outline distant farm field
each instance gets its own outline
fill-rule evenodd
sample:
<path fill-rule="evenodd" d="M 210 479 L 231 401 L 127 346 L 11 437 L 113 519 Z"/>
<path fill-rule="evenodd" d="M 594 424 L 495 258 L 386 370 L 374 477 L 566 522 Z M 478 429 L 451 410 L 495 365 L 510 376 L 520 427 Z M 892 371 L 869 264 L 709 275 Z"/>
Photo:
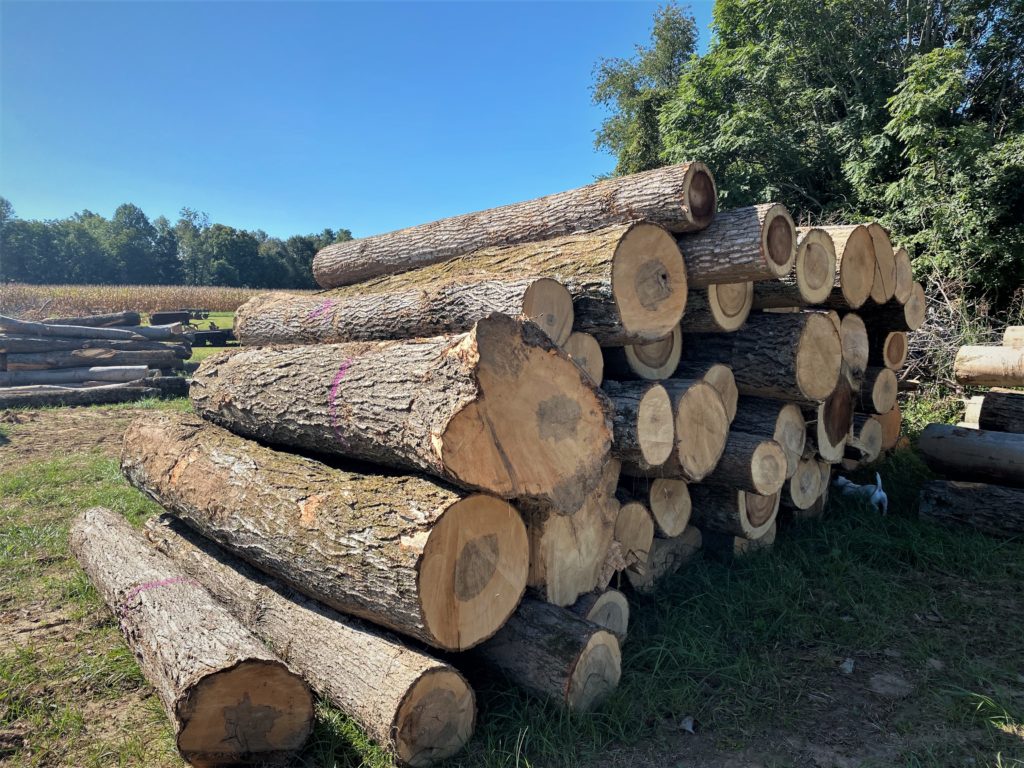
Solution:
<path fill-rule="evenodd" d="M 147 314 L 157 311 L 183 309 L 203 309 L 216 312 L 233 312 L 247 300 L 266 289 L 196 286 L 119 285 L 33 285 L 21 283 L 0 284 L 0 313 L 27 319 L 41 319 L 48 316 L 63 316 L 135 310 Z"/>

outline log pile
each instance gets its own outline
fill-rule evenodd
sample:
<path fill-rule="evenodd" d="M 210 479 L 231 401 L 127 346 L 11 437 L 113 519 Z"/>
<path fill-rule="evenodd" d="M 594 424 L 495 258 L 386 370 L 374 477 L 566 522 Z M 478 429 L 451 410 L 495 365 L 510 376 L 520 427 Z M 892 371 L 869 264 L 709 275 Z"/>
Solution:
<path fill-rule="evenodd" d="M 191 356 L 190 339 L 181 325 L 143 326 L 138 312 L 122 312 L 111 314 L 80 317 L 49 318 L 39 323 L 0 316 L 0 408 L 98 404 L 132 401 L 155 395 L 184 396 L 187 391 L 187 380 L 175 374 L 184 368 L 184 360 Z"/>

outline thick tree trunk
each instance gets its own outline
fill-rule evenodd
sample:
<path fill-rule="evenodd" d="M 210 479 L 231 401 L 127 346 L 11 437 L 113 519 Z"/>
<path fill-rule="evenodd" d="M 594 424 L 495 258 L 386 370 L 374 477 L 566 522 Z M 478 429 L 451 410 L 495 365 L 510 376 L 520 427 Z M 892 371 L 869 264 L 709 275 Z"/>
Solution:
<path fill-rule="evenodd" d="M 871 236 L 875 257 L 875 267 L 870 296 L 876 304 L 884 304 L 894 298 L 897 284 L 897 267 L 895 253 L 887 230 L 875 221 L 867 226 Z"/>
<path fill-rule="evenodd" d="M 513 683 L 534 694 L 557 702 L 576 712 L 586 712 L 599 705 L 617 687 L 621 674 L 621 653 L 618 641 L 613 633 L 564 609 L 539 600 L 526 598 L 515 613 L 495 637 L 474 651 L 473 657 L 489 667 L 502 673 Z"/>
<path fill-rule="evenodd" d="M 655 341 L 618 347 L 604 347 L 604 368 L 610 378 L 618 380 L 636 380 L 659 381 L 669 378 L 678 366 L 682 349 L 682 333 L 678 325 L 664 338 Z"/>
<path fill-rule="evenodd" d="M 623 558 L 623 569 L 627 572 L 642 572 L 647 561 L 654 535 L 654 522 L 651 513 L 643 503 L 630 499 L 619 507 L 614 529 L 614 540 L 618 545 Z"/>
<path fill-rule="evenodd" d="M 908 332 L 918 330 L 925 320 L 927 307 L 923 286 L 915 282 L 912 287 L 910 296 L 906 303 L 902 304 L 894 299 L 886 303 L 873 308 L 870 312 L 866 313 L 863 318 L 868 329 L 873 334 L 882 334 L 893 331 L 899 331 Z"/>
<path fill-rule="evenodd" d="M 861 389 L 855 396 L 856 409 L 862 412 L 880 414 L 890 411 L 896 404 L 898 393 L 898 381 L 894 371 L 884 367 L 870 367 L 866 369 Z"/>
<path fill-rule="evenodd" d="M 157 388 L 148 386 L 142 387 L 113 384 L 114 385 L 81 388 L 41 385 L 0 389 L 0 409 L 13 408 L 34 408 L 68 406 L 78 406 L 132 402 L 159 396 L 162 392 Z M 146 382 L 155 382 L 154 378 Z"/>
<path fill-rule="evenodd" d="M 812 453 L 805 458 L 801 458 L 796 471 L 787 484 L 781 495 L 780 503 L 781 507 L 791 511 L 794 510 L 801 511 L 809 509 L 821 495 L 821 487 L 822 479 L 818 461 Z"/>
<path fill-rule="evenodd" d="M 792 477 L 804 452 L 807 432 L 806 422 L 800 409 L 796 404 L 775 400 L 746 396 L 740 399 L 731 427 L 735 431 L 773 439 L 782 447 L 786 458 L 786 477 Z"/>
<path fill-rule="evenodd" d="M 631 477 L 623 479 L 623 485 L 620 490 L 625 493 L 632 499 L 637 499 L 648 508 L 654 521 L 656 534 L 668 538 L 680 535 L 688 525 L 691 513 L 691 503 L 687 483 L 681 480 L 669 478 L 660 478 L 650 479 Z"/>
<path fill-rule="evenodd" d="M 676 478 L 694 482 L 701 480 L 714 469 L 722 455 L 728 436 L 730 423 L 719 393 L 707 381 L 671 379 L 663 383 L 672 403 L 674 414 L 675 449 L 666 463 L 649 473 L 639 471 L 635 465 L 629 464 L 628 474 Z"/>
<path fill-rule="evenodd" d="M 598 386 L 602 385 L 604 374 L 604 357 L 603 350 L 592 335 L 581 332 L 572 332 L 562 347 L 563 351 L 584 371 L 588 374 L 593 382 Z"/>
<path fill-rule="evenodd" d="M 493 497 L 460 493 L 419 477 L 371 475 L 334 469 L 304 457 L 273 451 L 188 415 L 156 412 L 133 423 L 125 434 L 121 465 L 126 477 L 176 516 L 252 564 L 326 604 L 446 650 L 463 650 L 489 637 L 513 611 L 527 583 L 528 545 L 525 527 L 513 507 Z"/>
<path fill-rule="evenodd" d="M 924 429 L 919 438 L 917 447 L 932 471 L 957 479 L 983 481 L 1015 486 L 1024 486 L 1024 435 L 962 428 L 944 424 L 931 424 Z"/>
<path fill-rule="evenodd" d="M 798 229 L 796 254 L 793 272 L 774 281 L 761 281 L 753 285 L 752 306 L 757 309 L 785 308 L 820 304 L 828 298 L 834 285 L 836 274 L 836 252 L 832 239 L 825 230 L 818 228 Z"/>
<path fill-rule="evenodd" d="M 457 670 L 411 647 L 393 635 L 324 607 L 240 561 L 172 517 L 152 518 L 145 527 L 148 539 L 190 577 L 202 583 L 249 630 L 279 653 L 316 691 L 356 721 L 370 737 L 395 754 L 404 765 L 427 766 L 460 752 L 473 733 L 476 710 L 474 693 Z"/>
<path fill-rule="evenodd" d="M 985 430 L 1016 433 L 1024 433 L 1024 392 L 997 388 L 989 391 L 984 395 L 977 421 L 979 427 Z"/>
<path fill-rule="evenodd" d="M 896 331 L 892 332 L 872 334 L 870 338 L 868 362 L 874 366 L 883 366 L 894 371 L 899 371 L 905 363 L 909 352 L 908 336 L 905 332 Z"/>
<path fill-rule="evenodd" d="M 671 455 L 675 444 L 674 411 L 670 397 L 662 385 L 651 382 L 632 382 L 606 381 L 602 387 L 613 404 L 613 428 L 612 455 L 620 460 L 653 470 L 666 462 Z"/>
<path fill-rule="evenodd" d="M 133 311 L 121 311 L 123 312 L 85 316 L 61 317 L 53 317 L 45 318 L 41 322 L 53 325 L 68 325 L 92 327 L 137 326 L 141 324 L 141 316 L 139 312 Z"/>
<path fill-rule="evenodd" d="M 736 415 L 739 394 L 734 375 L 731 368 L 727 364 L 720 363 L 694 362 L 683 360 L 672 377 L 682 379 L 700 379 L 711 385 L 720 395 L 727 414 L 727 419 L 731 424 Z"/>
<path fill-rule="evenodd" d="M 837 386 L 842 358 L 842 351 L 839 333 L 830 319 L 822 313 L 776 314 L 765 313 L 751 316 L 743 328 L 732 334 L 695 334 L 684 339 L 683 356 L 692 362 L 721 362 L 730 366 L 741 394 L 801 402 L 819 402 L 828 397 Z"/>
<path fill-rule="evenodd" d="M 1024 348 L 1024 326 L 1008 326 L 1004 331 L 1002 343 L 1003 346 L 1013 348 Z"/>
<path fill-rule="evenodd" d="M 962 346 L 957 353 L 954 363 L 954 375 L 957 382 L 965 386 L 1004 387 L 1024 387 L 1024 347 L 1016 348 L 1001 346 Z"/>
<path fill-rule="evenodd" d="M 145 366 L 156 369 L 179 369 L 183 367 L 182 359 L 173 349 L 159 350 L 125 351 L 106 349 L 81 349 L 77 350 L 31 353 L 13 353 L 7 355 L 7 370 L 12 371 L 20 370 L 29 371 L 75 368 L 95 366 Z"/>
<path fill-rule="evenodd" d="M 846 225 L 848 226 L 821 227 L 832 239 L 836 256 L 837 269 L 833 288 L 838 288 L 844 305 L 851 309 L 859 309 L 870 296 L 874 278 L 875 259 L 873 242 L 868 228 L 862 225 Z"/>
<path fill-rule="evenodd" d="M 990 535 L 1004 537 L 1024 537 L 1024 489 L 979 483 L 937 480 L 925 483 L 921 490 L 919 500 L 919 514 L 921 518 L 949 526 L 968 526 Z"/>
<path fill-rule="evenodd" d="M 780 494 L 763 496 L 727 487 L 699 484 L 692 484 L 690 490 L 693 506 L 691 521 L 704 532 L 715 531 L 749 539 L 757 539 L 764 535 L 773 524 L 779 510 Z"/>
<path fill-rule="evenodd" d="M 574 317 L 572 298 L 564 287 L 551 278 L 526 276 L 468 277 L 439 281 L 431 275 L 419 284 L 413 282 L 420 272 L 407 273 L 400 281 L 385 279 L 322 293 L 301 295 L 274 293 L 258 295 L 241 306 L 235 315 L 235 334 L 242 345 L 333 343 L 417 338 L 467 331 L 483 318 L 495 312 L 532 319 L 558 346 L 564 344 L 572 330 Z"/>
<path fill-rule="evenodd" d="M 775 279 L 791 273 L 795 259 L 797 236 L 792 218 L 786 207 L 776 202 L 726 211 L 718 214 L 708 227 L 700 231 L 680 236 L 679 241 L 686 263 L 689 286 L 697 288 L 719 283 L 736 283 Z"/>
<path fill-rule="evenodd" d="M 481 249 L 532 242 L 639 220 L 647 220 L 674 232 L 686 232 L 704 229 L 712 220 L 716 212 L 717 195 L 712 174 L 701 162 L 691 162 L 606 180 L 580 188 L 528 201 L 445 219 L 388 233 L 327 246 L 313 260 L 313 272 L 318 283 L 325 288 L 360 282 L 376 276 L 401 272 L 446 261 Z"/>
<path fill-rule="evenodd" d="M 602 591 L 590 592 L 580 597 L 568 610 L 580 617 L 609 631 L 616 636 L 620 644 L 625 641 L 628 633 L 628 626 L 630 610 L 628 601 L 625 595 L 616 589 L 609 588 Z"/>
<path fill-rule="evenodd" d="M 786 453 L 774 439 L 731 430 L 725 448 L 716 468 L 702 481 L 709 485 L 719 485 L 767 496 L 779 492 L 785 483 L 787 467 Z"/>
<path fill-rule="evenodd" d="M 755 285 L 771 285 L 772 281 L 756 283 L 749 282 L 714 284 L 704 289 L 696 289 L 689 292 L 686 312 L 681 322 L 682 330 L 687 333 L 698 332 L 731 332 L 740 328 L 746 321 L 750 313 L 754 295 Z"/>
<path fill-rule="evenodd" d="M 905 303 L 910 299 L 914 283 L 912 264 L 908 253 L 905 248 L 899 247 L 895 249 L 894 257 L 896 268 L 896 286 L 893 298 L 900 303 Z"/>
<path fill-rule="evenodd" d="M 902 415 L 898 403 L 894 408 L 883 414 L 874 414 L 873 418 L 881 424 L 882 428 L 882 450 L 889 450 L 895 447 L 899 441 L 902 423 Z"/>
<path fill-rule="evenodd" d="M 152 548 L 123 517 L 103 508 L 93 508 L 80 515 L 72 524 L 69 538 L 71 551 L 118 620 L 121 631 L 148 681 L 152 684 L 171 721 L 178 750 L 187 761 L 198 765 L 229 766 L 254 763 L 292 763 L 313 727 L 313 701 L 308 687 L 201 587 L 169 559 Z"/>
<path fill-rule="evenodd" d="M 845 448 L 845 457 L 867 463 L 875 461 L 881 455 L 883 436 L 882 424 L 872 417 L 874 416 L 856 413 L 853 417 L 853 425 Z"/>
<path fill-rule="evenodd" d="M 682 566 L 700 553 L 702 545 L 701 531 L 693 526 L 688 526 L 680 535 L 670 538 L 656 537 L 653 541 L 646 565 L 641 572 L 627 572 L 630 583 L 639 593 L 653 592 L 661 581 L 680 570 Z"/>
<path fill-rule="evenodd" d="M 176 342 L 164 342 L 144 340 L 121 340 L 87 339 L 0 335 L 0 354 L 23 353 L 45 353 L 61 351 L 82 350 L 145 351 L 159 351 L 172 350 L 177 357 L 185 359 L 191 356 L 191 346 L 183 340 Z"/>
<path fill-rule="evenodd" d="M 199 414 L 240 434 L 266 442 L 427 472 L 467 488 L 485 490 L 505 498 L 524 497 L 548 502 L 570 513 L 576 510 L 598 480 L 611 443 L 609 404 L 594 383 L 533 324 L 494 314 L 463 335 L 404 341 L 250 349 L 206 358 L 195 375 L 190 395 Z"/>
<path fill-rule="evenodd" d="M 97 381 L 112 383 L 119 383 L 137 381 L 145 378 L 153 372 L 145 366 L 98 366 L 94 367 L 68 368 L 56 370 L 34 371 L 16 371 L 0 372 L 0 386 L 4 387 L 40 384 L 64 384 Z"/>

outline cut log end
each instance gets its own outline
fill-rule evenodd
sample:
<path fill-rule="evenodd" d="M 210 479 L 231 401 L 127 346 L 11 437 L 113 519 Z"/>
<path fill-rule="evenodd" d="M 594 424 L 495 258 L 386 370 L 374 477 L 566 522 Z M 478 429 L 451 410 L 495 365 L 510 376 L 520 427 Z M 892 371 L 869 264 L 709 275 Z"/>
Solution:
<path fill-rule="evenodd" d="M 612 292 L 623 327 L 627 333 L 654 340 L 670 334 L 683 315 L 687 296 L 687 278 L 683 258 L 673 237 L 661 227 L 648 224 L 637 224 L 628 231 L 618 244 L 612 263 Z"/>
<path fill-rule="evenodd" d="M 732 369 L 727 365 L 720 363 L 716 363 L 707 368 L 702 377 L 704 381 L 711 385 L 719 394 L 725 408 L 729 423 L 735 418 L 738 405 L 739 392 Z"/>
<path fill-rule="evenodd" d="M 717 190 L 713 176 L 707 166 L 699 162 L 691 162 L 684 179 L 683 204 L 689 214 L 690 222 L 687 231 L 694 231 L 706 228 L 713 220 L 717 207 Z"/>
<path fill-rule="evenodd" d="M 851 309 L 856 309 L 862 306 L 870 296 L 874 279 L 875 259 L 873 243 L 868 228 L 858 224 L 849 233 L 842 245 L 837 247 L 837 257 L 839 264 L 839 286 L 844 298 Z"/>
<path fill-rule="evenodd" d="M 773 434 L 775 441 L 779 443 L 785 453 L 786 461 L 786 477 L 790 479 L 797 470 L 797 465 L 804 452 L 806 444 L 806 422 L 800 409 L 796 404 L 789 403 L 780 408 Z"/>
<path fill-rule="evenodd" d="M 749 539 L 758 539 L 765 535 L 774 525 L 779 508 L 781 495 L 777 493 L 770 495 L 762 495 L 746 492 L 741 492 L 741 513 L 740 521 L 743 531 L 743 537 Z"/>
<path fill-rule="evenodd" d="M 630 370 L 642 379 L 656 381 L 670 377 L 679 364 L 682 348 L 682 336 L 680 328 L 677 324 L 672 331 L 663 338 L 646 343 L 629 345 L 624 348 L 625 356 Z"/>
<path fill-rule="evenodd" d="M 910 295 L 907 301 L 904 305 L 904 315 L 906 323 L 906 329 L 910 331 L 918 330 L 924 322 L 927 308 L 926 303 L 926 298 L 923 286 L 920 282 L 914 282 L 911 289 Z"/>
<path fill-rule="evenodd" d="M 754 287 L 753 282 L 713 284 L 707 288 L 708 307 L 715 322 L 721 330 L 726 332 L 738 330 L 746 321 L 752 308 L 754 293 Z"/>
<path fill-rule="evenodd" d="M 522 314 L 540 327 L 552 340 L 557 346 L 564 346 L 568 341 L 572 332 L 574 314 L 572 297 L 567 289 L 556 280 L 549 278 L 540 278 L 531 284 L 524 294 L 522 302 Z"/>
<path fill-rule="evenodd" d="M 871 237 L 875 258 L 875 265 L 870 296 L 877 304 L 882 304 L 892 299 L 895 293 L 897 280 L 897 268 L 894 250 L 887 230 L 875 221 L 867 226 Z"/>
<path fill-rule="evenodd" d="M 909 353 L 909 346 L 907 334 L 905 332 L 896 331 L 887 333 L 883 341 L 881 352 L 882 352 L 881 361 L 884 366 L 894 371 L 897 371 L 902 368 L 906 361 Z"/>
<path fill-rule="evenodd" d="M 705 381 L 700 381 L 687 388 L 676 402 L 675 426 L 676 452 L 678 462 L 686 479 L 698 482 L 713 471 L 724 451 L 728 435 L 730 421 L 721 398 L 716 389 Z"/>
<path fill-rule="evenodd" d="M 888 368 L 877 369 L 876 374 L 873 378 L 870 395 L 875 414 L 882 414 L 891 411 L 896 405 L 898 393 L 898 380 L 894 371 Z"/>
<path fill-rule="evenodd" d="M 620 643 L 624 641 L 627 635 L 630 611 L 628 600 L 623 593 L 615 589 L 607 589 L 599 593 L 590 593 L 581 597 L 569 610 L 594 624 L 606 629 L 616 636 Z"/>
<path fill-rule="evenodd" d="M 619 510 L 614 529 L 614 540 L 619 543 L 624 558 L 626 569 L 642 570 L 647 560 L 654 537 L 654 522 L 648 509 L 641 502 L 631 502 L 622 505 Z"/>
<path fill-rule="evenodd" d="M 836 256 L 834 243 L 828 233 L 818 228 L 813 228 L 800 235 L 797 248 L 797 255 L 795 265 L 795 274 L 797 285 L 801 295 L 808 304 L 820 304 L 828 298 L 833 288 L 836 270 Z"/>
<path fill-rule="evenodd" d="M 692 506 L 687 483 L 681 480 L 668 478 L 658 478 L 651 481 L 648 500 L 651 512 L 657 526 L 665 536 L 672 537 L 679 535 L 686 529 L 690 519 Z"/>
<path fill-rule="evenodd" d="M 839 377 L 842 360 L 842 347 L 837 329 L 827 316 L 820 314 L 808 315 L 803 331 L 800 335 L 796 352 L 796 379 L 801 392 L 810 400 L 824 400 L 834 391 Z"/>
<path fill-rule="evenodd" d="M 864 322 L 859 314 L 851 312 L 844 315 L 840 323 L 840 337 L 843 361 L 854 380 L 858 381 L 862 378 L 869 361 L 869 336 Z"/>
<path fill-rule="evenodd" d="M 392 727 L 397 758 L 404 764 L 413 767 L 428 766 L 452 756 L 461 750 L 473 733 L 476 709 L 474 693 L 463 677 L 453 669 L 438 667 L 427 672 L 411 686 L 396 713 Z"/>
<path fill-rule="evenodd" d="M 580 654 L 570 677 L 566 701 L 570 709 L 577 712 L 589 711 L 604 701 L 617 688 L 621 675 L 621 651 L 617 638 L 609 631 L 602 630 L 594 633 Z"/>
<path fill-rule="evenodd" d="M 774 494 L 781 489 L 785 481 L 787 466 L 786 455 L 781 446 L 775 440 L 764 440 L 755 448 L 751 461 L 750 473 L 754 490 L 759 494 L 767 496 Z"/>
<path fill-rule="evenodd" d="M 675 442 L 675 431 L 670 397 L 664 388 L 659 385 L 650 388 L 641 398 L 637 420 L 637 436 L 643 458 L 650 466 L 659 466 L 670 458 Z"/>
<path fill-rule="evenodd" d="M 791 272 L 794 264 L 796 253 L 796 228 L 791 216 L 785 206 L 776 203 L 768 212 L 765 217 L 762 229 L 762 248 L 771 269 L 777 277 L 785 276 Z"/>
<path fill-rule="evenodd" d="M 574 331 L 562 345 L 563 349 L 576 364 L 585 371 L 596 384 L 600 385 L 603 381 L 604 361 L 602 350 L 595 338 L 590 334 Z"/>
<path fill-rule="evenodd" d="M 894 258 L 896 265 L 896 286 L 893 297 L 901 304 L 905 304 L 910 298 L 914 282 L 912 264 L 907 250 L 902 247 L 898 247 L 894 254 Z"/>
<path fill-rule="evenodd" d="M 821 474 L 818 460 L 812 456 L 799 462 L 796 473 L 792 476 L 787 487 L 786 500 L 795 510 L 805 510 L 810 508 L 821 495 Z"/>

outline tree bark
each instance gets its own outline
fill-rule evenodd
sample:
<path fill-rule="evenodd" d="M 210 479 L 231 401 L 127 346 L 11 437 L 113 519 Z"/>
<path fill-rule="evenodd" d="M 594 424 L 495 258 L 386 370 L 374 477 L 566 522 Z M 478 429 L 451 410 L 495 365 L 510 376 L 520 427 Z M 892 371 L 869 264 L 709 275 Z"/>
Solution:
<path fill-rule="evenodd" d="M 687 379 L 701 379 L 712 386 L 720 396 L 726 411 L 728 421 L 732 423 L 736 416 L 739 395 L 734 375 L 730 367 L 722 363 L 705 363 L 682 360 L 674 373 L 672 378 Z"/>
<path fill-rule="evenodd" d="M 574 316 L 571 296 L 557 281 L 545 277 L 517 276 L 471 276 L 439 281 L 432 275 L 417 285 L 413 279 L 421 274 L 413 271 L 399 280 L 383 278 L 372 282 L 316 294 L 297 295 L 282 293 L 259 294 L 241 306 L 235 315 L 235 334 L 242 345 L 333 343 L 417 338 L 467 331 L 483 318 L 494 312 L 524 317 L 533 321 L 558 345 L 564 345 L 572 330 Z"/>
<path fill-rule="evenodd" d="M 681 480 L 669 478 L 657 478 L 651 479 L 631 477 L 624 479 L 620 492 L 627 494 L 629 498 L 638 500 L 648 508 L 655 524 L 655 533 L 666 538 L 671 538 L 682 534 L 689 522 L 691 514 L 691 503 L 687 483 Z"/>
<path fill-rule="evenodd" d="M 684 339 L 683 356 L 690 362 L 718 362 L 727 364 L 731 368 L 740 394 L 800 402 L 820 402 L 832 393 L 838 382 L 842 357 L 842 351 L 839 333 L 829 318 L 820 313 L 774 314 L 765 313 L 751 316 L 743 328 L 732 334 L 693 334 Z"/>
<path fill-rule="evenodd" d="M 874 279 L 875 259 L 873 242 L 868 228 L 862 225 L 845 225 L 847 226 L 821 227 L 832 239 L 836 256 L 837 269 L 833 288 L 838 288 L 844 305 L 851 309 L 859 309 L 869 297 Z M 807 228 L 801 228 L 800 233 L 804 232 Z"/>
<path fill-rule="evenodd" d="M 131 387 L 124 384 L 114 384 L 107 386 L 77 388 L 67 387 L 54 387 L 43 385 L 0 389 L 0 409 L 13 408 L 36 408 L 66 406 L 78 406 L 132 402 L 161 395 L 160 390 L 154 387 Z"/>
<path fill-rule="evenodd" d="M 77 350 L 31 353 L 8 353 L 7 358 L 7 370 L 12 371 L 20 370 L 29 371 L 75 368 L 95 366 L 145 366 L 156 369 L 179 369 L 183 367 L 183 360 L 172 350 L 157 350 L 125 351 L 105 349 L 81 349 Z"/>
<path fill-rule="evenodd" d="M 653 470 L 666 462 L 671 455 L 675 444 L 674 433 L 674 411 L 670 397 L 662 385 L 651 382 L 633 382 L 606 381 L 602 387 L 613 404 L 613 436 L 611 453 L 616 459 Z"/>
<path fill-rule="evenodd" d="M 371 621 L 445 650 L 464 650 L 491 636 L 513 610 L 525 588 L 528 566 L 528 545 L 525 527 L 512 506 L 491 496 L 463 494 L 419 477 L 356 474 L 261 446 L 186 414 L 154 413 L 133 423 L 125 434 L 121 469 L 129 480 L 175 515 L 243 559 L 331 607 Z"/>
<path fill-rule="evenodd" d="M 805 450 L 807 431 L 806 422 L 800 409 L 796 404 L 775 400 L 746 396 L 740 399 L 731 427 L 735 431 L 773 439 L 782 447 L 786 458 L 786 477 L 792 477 Z"/>
<path fill-rule="evenodd" d="M 887 230 L 875 221 L 867 226 L 871 236 L 875 259 L 875 266 L 870 296 L 876 304 L 884 304 L 894 298 L 897 282 L 897 267 L 895 253 Z"/>
<path fill-rule="evenodd" d="M 712 174 L 701 162 L 691 162 L 606 180 L 580 188 L 528 201 L 445 219 L 388 233 L 327 246 L 313 260 L 313 272 L 318 283 L 325 288 L 360 282 L 379 275 L 391 274 L 442 262 L 485 248 L 532 242 L 639 220 L 647 220 L 674 232 L 697 231 L 709 225 L 715 215 L 717 194 Z"/>
<path fill-rule="evenodd" d="M 898 394 L 898 380 L 893 370 L 883 367 L 868 367 L 865 372 L 863 382 L 859 392 L 854 397 L 856 409 L 862 412 L 879 414 L 888 412 L 895 406 Z"/>
<path fill-rule="evenodd" d="M 1004 331 L 1002 343 L 1003 346 L 1017 349 L 1024 348 L 1024 326 L 1008 326 Z"/>
<path fill-rule="evenodd" d="M 618 380 L 634 380 L 659 381 L 669 378 L 677 368 L 682 353 L 682 333 L 678 325 L 664 338 L 655 341 L 618 347 L 604 347 L 604 367 L 610 378 Z"/>
<path fill-rule="evenodd" d="M 988 391 L 984 396 L 977 422 L 979 427 L 985 430 L 1016 433 L 1024 433 L 1024 392 L 998 388 Z"/>
<path fill-rule="evenodd" d="M 793 272 L 774 281 L 762 281 L 753 285 L 752 307 L 758 309 L 801 307 L 819 304 L 828 298 L 833 288 L 836 276 L 836 254 L 832 239 L 825 230 L 818 228 L 797 229 L 797 246 Z"/>
<path fill-rule="evenodd" d="M 146 527 L 146 537 L 190 577 L 198 581 L 248 629 L 283 657 L 317 692 L 358 723 L 369 736 L 410 766 L 427 766 L 460 752 L 473 733 L 476 709 L 474 692 L 455 669 L 413 648 L 395 636 L 319 604 L 240 561 L 172 517 L 151 518 Z"/>
<path fill-rule="evenodd" d="M 0 354 L 45 353 L 61 351 L 82 350 L 145 351 L 159 351 L 172 350 L 177 357 L 185 359 L 191 356 L 191 346 L 183 340 L 176 342 L 164 342 L 145 340 L 120 340 L 86 339 L 0 335 Z"/>
<path fill-rule="evenodd" d="M 790 273 L 795 260 L 797 236 L 792 217 L 786 207 L 776 202 L 726 211 L 718 214 L 708 227 L 700 231 L 680 236 L 679 241 L 686 263 L 688 280 L 691 287 L 699 288 L 718 283 L 735 283 L 776 279 Z"/>
<path fill-rule="evenodd" d="M 1014 486 L 1024 486 L 1024 435 L 962 428 L 944 424 L 930 424 L 922 432 L 918 441 L 918 448 L 930 468 L 934 471 L 954 479 L 990 482 Z"/>
<path fill-rule="evenodd" d="M 896 265 L 896 286 L 893 297 L 900 303 L 906 303 L 910 298 L 914 282 L 912 264 L 908 253 L 905 248 L 899 247 L 895 250 L 894 257 Z"/>
<path fill-rule="evenodd" d="M 141 380 L 153 373 L 147 366 L 135 366 L 107 366 L 72 368 L 40 371 L 16 371 L 0 372 L 0 387 L 40 384 L 61 384 L 100 381 L 112 383 L 120 383 Z"/>
<path fill-rule="evenodd" d="M 568 610 L 578 616 L 612 633 L 618 640 L 620 644 L 624 642 L 627 636 L 630 610 L 628 601 L 624 594 L 616 589 L 609 588 L 602 591 L 591 592 L 581 596 Z"/>
<path fill-rule="evenodd" d="M 921 518 L 944 525 L 958 527 L 967 526 L 989 535 L 1003 537 L 1024 537 L 1024 489 L 979 483 L 937 480 L 925 483 L 921 490 L 919 500 L 919 514 Z"/>
<path fill-rule="evenodd" d="M 671 538 L 655 537 L 646 564 L 641 572 L 628 571 L 627 575 L 633 588 L 642 593 L 653 592 L 661 581 L 680 570 L 683 565 L 694 558 L 700 553 L 702 545 L 701 531 L 693 526 L 688 526 L 681 535 Z"/>
<path fill-rule="evenodd" d="M 691 290 L 688 296 L 686 312 L 681 322 L 681 326 L 684 332 L 731 332 L 740 328 L 746 321 L 750 313 L 756 285 L 770 285 L 773 281 L 765 281 L 757 284 L 748 281 L 739 283 L 713 284 L 704 289 Z"/>
<path fill-rule="evenodd" d="M 719 485 L 767 496 L 779 492 L 785 483 L 787 467 L 786 454 L 780 445 L 773 439 L 731 430 L 722 455 L 714 470 L 705 477 L 703 482 L 709 485 Z"/>
<path fill-rule="evenodd" d="M 873 366 L 883 366 L 894 371 L 899 371 L 905 363 L 909 352 L 908 338 L 906 332 L 895 331 L 886 333 L 874 333 L 870 337 L 868 362 Z"/>
<path fill-rule="evenodd" d="M 1024 348 L 1011 348 L 1003 346 L 962 346 L 957 353 L 954 363 L 954 376 L 958 384 L 966 386 L 1005 387 L 1024 387 Z"/>
<path fill-rule="evenodd" d="M 196 372 L 190 394 L 199 414 L 244 436 L 271 443 L 429 473 L 467 488 L 489 491 L 504 498 L 530 498 L 550 503 L 568 513 L 575 512 L 598 480 L 611 443 L 609 405 L 594 383 L 532 323 L 522 323 L 501 315 L 491 315 L 467 334 L 405 341 L 249 349 L 207 358 Z"/>
<path fill-rule="evenodd" d="M 201 587 L 170 560 L 149 546 L 123 517 L 100 507 L 83 512 L 72 524 L 69 538 L 71 550 L 119 622 L 120 629 L 148 681 L 152 684 L 171 721 L 178 750 L 187 761 L 200 765 L 291 763 L 313 729 L 313 701 L 308 687 Z"/>
<path fill-rule="evenodd" d="M 604 355 L 601 347 L 592 335 L 580 332 L 572 332 L 562 347 L 563 351 L 585 372 L 589 375 L 594 384 L 599 386 L 603 383 L 604 373 Z"/>
<path fill-rule="evenodd" d="M 133 326 L 141 325 L 141 317 L 139 312 L 133 311 L 121 311 L 123 312 L 84 316 L 62 317 L 53 317 L 42 319 L 42 323 L 53 325 L 68 325 L 92 327 Z"/>
<path fill-rule="evenodd" d="M 910 296 L 906 303 L 902 304 L 894 299 L 886 303 L 873 308 L 870 312 L 865 314 L 863 318 L 868 329 L 872 334 L 880 334 L 895 331 L 901 331 L 906 332 L 918 330 L 925 320 L 926 314 L 926 299 L 922 285 L 915 282 L 912 287 Z"/>
<path fill-rule="evenodd" d="M 693 506 L 692 521 L 702 532 L 715 531 L 743 538 L 756 539 L 764 535 L 773 524 L 779 510 L 780 494 L 762 496 L 727 487 L 701 484 L 692 484 L 690 490 Z"/>
<path fill-rule="evenodd" d="M 703 531 L 703 548 L 713 558 L 726 562 L 730 562 L 736 558 L 741 558 L 758 551 L 770 550 L 773 546 L 777 535 L 777 523 L 773 522 L 764 535 L 755 540 L 732 536 L 724 533 L 713 531 Z"/>

